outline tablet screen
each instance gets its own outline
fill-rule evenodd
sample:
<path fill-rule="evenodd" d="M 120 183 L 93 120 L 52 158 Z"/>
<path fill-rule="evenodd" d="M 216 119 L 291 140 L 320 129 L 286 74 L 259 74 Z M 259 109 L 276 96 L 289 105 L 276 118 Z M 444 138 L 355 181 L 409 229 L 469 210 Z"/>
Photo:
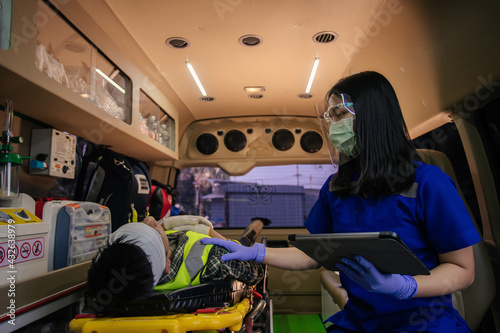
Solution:
<path fill-rule="evenodd" d="M 372 262 L 380 272 L 385 273 L 411 275 L 429 275 L 430 273 L 426 265 L 407 247 L 396 233 L 387 231 L 381 232 L 349 233 L 322 234 L 289 235 L 289 242 L 315 260 L 321 265 L 329 270 L 338 270 L 336 264 L 344 257 L 354 259 L 354 255 L 359 255 Z"/>

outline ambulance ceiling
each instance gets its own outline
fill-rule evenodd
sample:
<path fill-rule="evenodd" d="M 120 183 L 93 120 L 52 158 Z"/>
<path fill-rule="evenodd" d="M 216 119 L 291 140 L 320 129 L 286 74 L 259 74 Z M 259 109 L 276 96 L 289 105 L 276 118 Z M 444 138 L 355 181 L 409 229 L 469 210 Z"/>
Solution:
<path fill-rule="evenodd" d="M 229 116 L 236 114 L 259 115 L 263 114 L 314 115 L 314 104 L 322 99 L 327 90 L 342 74 L 348 64 L 351 50 L 355 38 L 362 38 L 362 33 L 369 25 L 382 1 L 302 0 L 271 1 L 267 0 L 244 0 L 176 1 L 154 0 L 139 1 L 135 0 L 104 0 L 113 12 L 196 119 Z M 186 66 L 186 60 L 191 62 L 207 93 L 214 100 L 209 102 L 200 100 L 202 96 Z M 320 58 L 317 74 L 310 91 L 312 98 L 306 99 L 297 96 L 305 92 L 315 57 Z M 333 32 L 337 38 L 331 43 L 316 43 L 312 37 L 319 32 Z M 262 38 L 259 46 L 245 46 L 239 43 L 240 36 L 255 35 Z M 243 90 L 247 86 L 264 86 L 263 98 L 252 98 Z M 171 36 L 188 40 L 189 46 L 182 48 L 173 48 L 165 43 Z M 90 7 L 93 1 L 78 1 L 83 8 Z"/>
<path fill-rule="evenodd" d="M 75 0 L 118 45 L 126 53 L 136 48 L 142 51 L 128 56 L 136 59 L 147 57 L 150 65 L 142 68 L 154 76 L 164 78 L 168 84 L 163 94 L 178 108 L 180 124 L 184 127 L 194 120 L 242 115 L 315 115 L 314 104 L 322 102 L 325 92 L 340 78 L 357 71 L 376 70 L 385 75 L 395 86 L 408 126 L 415 136 L 447 122 L 450 107 L 472 94 L 486 82 L 498 79 L 500 72 L 498 36 L 500 32 L 500 21 L 497 16 L 500 6 L 499 0 L 456 1 L 452 0 L 428 1 L 395 0 L 155 0 Z M 211 101 L 199 100 L 202 96 L 186 67 L 186 60 L 193 65 Z M 317 74 L 310 91 L 311 98 L 300 98 L 305 92 L 315 57 L 320 58 Z M 263 38 L 258 46 L 245 46 L 238 42 L 240 38 L 249 34 Z M 317 43 L 312 37 L 321 32 L 332 32 L 336 37 L 332 43 Z M 262 98 L 250 98 L 245 86 L 265 86 Z M 172 37 L 183 39 L 189 44 L 186 48 L 175 48 L 167 45 L 165 41 Z"/>

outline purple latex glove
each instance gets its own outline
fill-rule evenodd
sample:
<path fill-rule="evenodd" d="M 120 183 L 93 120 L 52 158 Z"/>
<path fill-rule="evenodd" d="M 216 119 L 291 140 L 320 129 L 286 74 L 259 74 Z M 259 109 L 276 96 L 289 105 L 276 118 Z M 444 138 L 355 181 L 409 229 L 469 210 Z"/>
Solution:
<path fill-rule="evenodd" d="M 414 296 L 417 291 L 418 286 L 414 278 L 408 275 L 392 274 L 381 274 L 372 263 L 358 255 L 355 257 L 355 261 L 347 258 L 341 258 L 342 263 L 337 264 L 338 269 L 354 281 L 370 292 L 385 294 L 392 296 L 400 300 L 408 299 Z"/>
<path fill-rule="evenodd" d="M 204 238 L 200 240 L 204 244 L 212 244 L 220 246 L 226 249 L 231 252 L 220 257 L 224 261 L 232 260 L 234 259 L 244 261 L 254 261 L 258 263 L 262 262 L 265 256 L 265 246 L 259 243 L 255 243 L 252 247 L 247 247 L 233 241 L 224 240 L 217 238 Z"/>

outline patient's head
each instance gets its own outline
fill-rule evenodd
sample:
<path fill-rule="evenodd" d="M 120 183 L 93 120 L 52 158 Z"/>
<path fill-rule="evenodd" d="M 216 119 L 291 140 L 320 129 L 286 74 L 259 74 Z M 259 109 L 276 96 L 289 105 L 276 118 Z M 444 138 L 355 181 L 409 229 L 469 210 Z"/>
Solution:
<path fill-rule="evenodd" d="M 170 270 L 170 258 L 169 243 L 163 228 L 152 218 L 148 218 L 142 223 L 129 223 L 119 228 L 110 236 L 106 245 L 102 248 L 93 260 L 89 270 L 87 286 L 89 299 L 98 306 L 108 304 L 112 302 L 123 302 L 134 301 L 149 296 L 164 272 L 168 274 Z"/>

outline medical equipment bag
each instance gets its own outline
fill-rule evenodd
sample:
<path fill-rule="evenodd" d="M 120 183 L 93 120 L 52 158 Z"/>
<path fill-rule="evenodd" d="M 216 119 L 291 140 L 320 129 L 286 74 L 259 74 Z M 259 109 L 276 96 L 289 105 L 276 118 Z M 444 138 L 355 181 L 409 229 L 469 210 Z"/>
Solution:
<path fill-rule="evenodd" d="M 147 215 L 147 207 L 149 199 L 151 184 L 150 172 L 144 162 L 119 154 L 108 149 L 101 149 L 97 155 L 98 157 L 95 162 L 89 162 L 86 170 L 81 170 L 85 173 L 79 179 L 79 186 L 82 190 L 77 196 L 77 200 L 96 202 L 109 208 L 112 220 L 112 230 L 116 230 L 121 226 L 129 222 L 138 222 L 143 220 Z"/>

